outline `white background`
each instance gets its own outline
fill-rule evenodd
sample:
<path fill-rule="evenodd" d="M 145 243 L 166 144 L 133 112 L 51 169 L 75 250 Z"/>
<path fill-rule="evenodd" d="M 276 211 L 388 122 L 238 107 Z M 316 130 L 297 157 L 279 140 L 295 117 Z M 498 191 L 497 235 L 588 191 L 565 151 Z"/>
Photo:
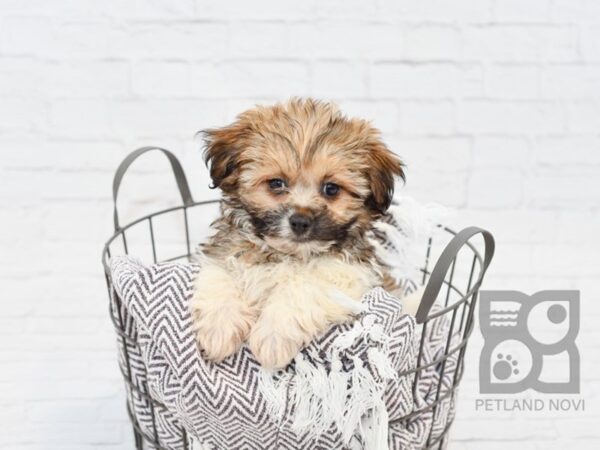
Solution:
<path fill-rule="evenodd" d="M 476 413 L 479 334 L 474 334 L 451 449 L 597 449 L 600 442 L 600 331 L 599 264 L 600 236 L 600 2 L 596 0 L 471 0 L 202 1 L 0 0 L 0 449 L 112 450 L 132 448 L 132 434 L 125 415 L 123 390 L 115 359 L 115 341 L 107 313 L 107 297 L 100 261 L 101 246 L 111 232 L 111 178 L 118 163 L 132 148 L 147 144 L 167 146 L 183 159 L 196 198 L 213 197 L 194 133 L 203 128 L 225 124 L 247 106 L 303 94 L 337 101 L 346 112 L 372 119 L 390 145 L 407 163 L 408 184 L 401 190 L 423 201 L 435 201 L 457 208 L 456 223 L 486 226 L 495 233 L 499 248 L 484 287 L 532 292 L 550 288 L 582 289 L 582 326 L 578 341 L 582 357 L 582 396 L 586 402 L 586 413 Z M 161 158 L 148 156 L 129 176 L 121 204 L 126 219 L 177 201 L 174 184 Z"/>

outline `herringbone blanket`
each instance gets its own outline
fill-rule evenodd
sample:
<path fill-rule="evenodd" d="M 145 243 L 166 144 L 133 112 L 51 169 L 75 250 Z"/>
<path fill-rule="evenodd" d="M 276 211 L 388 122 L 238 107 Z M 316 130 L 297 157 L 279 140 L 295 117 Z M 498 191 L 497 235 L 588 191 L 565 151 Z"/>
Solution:
<path fill-rule="evenodd" d="M 353 323 L 335 326 L 305 349 L 286 370 L 270 373 L 264 372 L 246 347 L 220 364 L 204 361 L 196 345 L 188 303 L 192 295 L 193 281 L 199 266 L 179 263 L 164 263 L 147 266 L 127 257 L 114 257 L 111 262 L 112 282 L 121 301 L 113 314 L 123 319 L 125 332 L 138 346 L 126 342 L 127 354 L 121 353 L 121 367 L 132 379 L 136 387 L 128 395 L 132 415 L 143 431 L 165 448 L 179 450 L 184 448 L 181 438 L 182 427 L 196 440 L 198 448 L 205 450 L 242 450 L 420 449 L 440 435 L 454 415 L 453 395 L 446 396 L 455 378 L 455 358 L 448 358 L 440 381 L 440 366 L 432 365 L 420 372 L 415 384 L 415 372 L 402 375 L 416 366 L 417 355 L 421 355 L 421 365 L 434 360 L 446 349 L 449 322 L 442 316 L 428 324 L 421 340 L 422 330 L 410 316 L 402 314 L 399 301 L 379 287 L 370 291 L 363 298 L 364 311 Z M 414 410 L 431 404 L 436 398 L 445 399 L 440 405 L 408 418 Z M 137 393 L 136 389 L 151 396 L 163 405 L 149 401 Z M 413 283 L 404 283 L 405 291 L 410 291 Z M 420 341 L 424 348 L 419 352 Z"/>

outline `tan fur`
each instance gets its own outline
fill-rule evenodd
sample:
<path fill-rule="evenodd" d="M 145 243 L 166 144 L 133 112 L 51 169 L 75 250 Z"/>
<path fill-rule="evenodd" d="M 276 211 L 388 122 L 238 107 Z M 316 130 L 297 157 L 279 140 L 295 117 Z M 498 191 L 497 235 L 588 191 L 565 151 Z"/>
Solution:
<path fill-rule="evenodd" d="M 424 287 L 419 287 L 418 289 L 411 293 L 405 296 L 401 299 L 402 303 L 402 309 L 403 313 L 408 314 L 412 316 L 416 316 L 418 310 L 424 293 Z M 394 294 L 394 292 L 391 293 Z"/>
<path fill-rule="evenodd" d="M 268 107 L 257 107 L 241 114 L 234 123 L 226 127 L 206 132 L 206 159 L 210 167 L 214 187 L 220 187 L 223 193 L 221 216 L 213 225 L 216 232 L 202 248 L 203 264 L 197 279 L 192 307 L 199 345 L 209 358 L 218 361 L 234 353 L 245 340 L 261 364 L 266 367 L 282 367 L 291 361 L 300 348 L 331 325 L 349 319 L 351 311 L 334 300 L 336 290 L 357 301 L 368 288 L 383 284 L 384 272 L 365 236 L 372 224 L 389 206 L 394 186 L 394 176 L 403 176 L 400 160 L 381 142 L 378 131 L 364 120 L 345 118 L 332 103 L 295 99 L 289 102 Z M 300 214 L 311 219 L 311 227 L 306 239 L 295 236 L 288 223 L 291 214 Z M 329 182 L 341 187 L 334 197 L 325 195 L 323 188 Z M 274 179 L 285 180 L 285 187 L 276 191 L 268 183 Z"/>

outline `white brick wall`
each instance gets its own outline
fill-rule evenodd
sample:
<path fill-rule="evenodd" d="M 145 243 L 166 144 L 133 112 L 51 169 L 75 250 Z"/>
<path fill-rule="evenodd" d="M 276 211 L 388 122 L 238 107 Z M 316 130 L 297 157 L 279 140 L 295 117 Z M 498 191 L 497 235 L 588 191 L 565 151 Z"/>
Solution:
<path fill-rule="evenodd" d="M 534 291 L 551 288 L 581 288 L 583 317 L 579 340 L 586 413 L 565 415 L 475 413 L 479 335 L 474 335 L 453 438 L 452 449 L 597 449 L 600 438 L 599 284 L 600 170 L 600 1 L 594 0 L 437 0 L 224 1 L 0 0 L 0 287 L 0 448 L 15 450 L 112 450 L 132 448 L 132 435 L 126 417 L 99 257 L 101 246 L 111 231 L 110 187 L 113 170 L 126 153 L 138 145 L 155 144 L 171 148 L 184 160 L 196 198 L 212 197 L 194 133 L 201 128 L 223 124 L 252 103 L 279 100 L 295 94 L 335 99 L 350 113 L 370 118 L 382 129 L 388 142 L 407 161 L 408 183 L 405 191 L 424 201 L 434 200 L 458 208 L 456 223 L 486 225 L 498 238 L 498 250 L 486 287 Z M 130 174 L 121 203 L 125 220 L 177 200 L 173 183 L 160 156 L 149 156 Z"/>

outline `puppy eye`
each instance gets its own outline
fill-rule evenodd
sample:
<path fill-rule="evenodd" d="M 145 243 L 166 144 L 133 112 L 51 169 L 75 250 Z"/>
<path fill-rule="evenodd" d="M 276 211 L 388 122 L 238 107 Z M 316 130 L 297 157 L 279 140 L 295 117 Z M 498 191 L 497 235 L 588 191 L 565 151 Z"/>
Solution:
<path fill-rule="evenodd" d="M 323 185 L 323 194 L 328 197 L 332 197 L 336 196 L 339 192 L 340 188 L 340 186 L 334 183 L 328 182 Z"/>
<path fill-rule="evenodd" d="M 267 181 L 268 185 L 271 190 L 280 190 L 284 188 L 285 184 L 284 180 L 278 178 L 276 179 L 271 179 Z"/>

